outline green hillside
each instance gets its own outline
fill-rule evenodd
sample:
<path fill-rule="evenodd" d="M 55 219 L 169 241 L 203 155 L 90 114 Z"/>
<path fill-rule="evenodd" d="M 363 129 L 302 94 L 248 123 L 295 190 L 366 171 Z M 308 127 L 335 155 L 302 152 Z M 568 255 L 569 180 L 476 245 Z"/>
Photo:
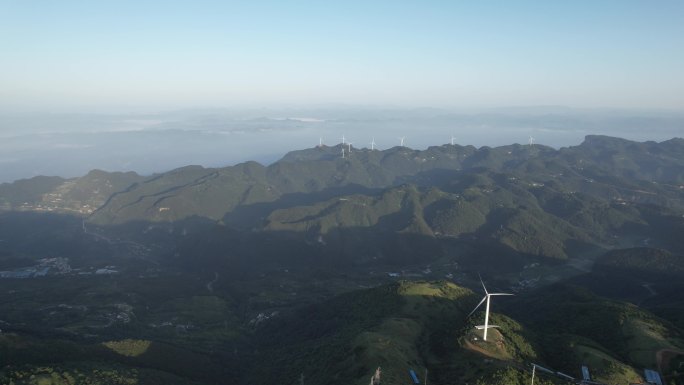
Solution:
<path fill-rule="evenodd" d="M 0 184 L 0 209 L 8 210 L 21 207 L 23 205 L 34 204 L 41 201 L 44 195 L 52 191 L 66 181 L 63 178 L 57 177 L 37 176 L 30 179 L 20 180 L 10 183 L 4 183 Z"/>
<path fill-rule="evenodd" d="M 652 315 L 629 304 L 607 300 L 573 287 L 559 286 L 513 299 L 498 301 L 490 323 L 500 326 L 491 330 L 487 342 L 481 340 L 481 332 L 474 329 L 485 313 L 479 311 L 471 318 L 466 317 L 479 299 L 479 294 L 446 282 L 404 282 L 345 294 L 328 301 L 305 307 L 271 320 L 255 332 L 256 365 L 247 376 L 259 383 L 296 382 L 302 374 L 309 383 L 366 383 L 377 367 L 382 367 L 382 379 L 388 383 L 409 383 L 408 370 L 413 369 L 422 376 L 427 368 L 430 383 L 439 384 L 461 383 L 516 384 L 530 383 L 531 362 L 578 377 L 581 365 L 588 365 L 597 381 L 613 384 L 641 381 L 641 368 L 657 368 L 656 355 L 659 351 L 682 349 L 681 333 Z M 563 383 L 557 377 L 538 373 L 538 383 Z M 535 308 L 533 314 L 523 310 Z"/>
<path fill-rule="evenodd" d="M 445 145 L 420 151 L 402 147 L 396 147 L 383 151 L 355 149 L 345 158 L 341 158 L 341 146 L 321 147 L 293 152 L 271 166 L 262 166 L 252 162 L 220 169 L 205 169 L 198 167 L 186 167 L 160 175 L 117 195 L 92 217 L 92 221 L 101 224 L 124 223 L 131 220 L 174 221 L 194 215 L 218 220 L 238 206 L 274 201 L 290 194 L 311 193 L 349 186 L 361 186 L 367 188 L 386 188 L 414 180 L 441 186 L 445 181 L 440 178 L 429 178 L 429 173 L 439 170 L 472 170 L 485 169 L 513 174 L 537 185 L 552 182 L 572 192 L 578 191 L 608 199 L 624 199 L 682 207 L 673 198 L 682 194 L 664 184 L 678 183 L 683 177 L 681 171 L 684 146 L 680 139 L 661 143 L 637 143 L 615 138 L 589 136 L 582 145 L 558 150 L 542 146 L 525 146 L 517 145 L 494 148 L 484 147 L 480 148 Z M 622 159 L 637 158 L 630 162 L 615 162 Z"/>
<path fill-rule="evenodd" d="M 125 173 L 117 172 L 111 173 L 99 170 L 93 170 L 83 177 L 70 179 L 65 179 L 57 177 L 35 177 L 30 179 L 0 184 L 0 210 L 20 210 L 76 213 L 80 215 L 87 215 L 103 205 L 114 194 L 124 190 L 144 178 L 132 172 Z"/>
<path fill-rule="evenodd" d="M 543 354 L 553 367 L 566 372 L 576 371 L 579 365 L 586 364 L 594 370 L 596 378 L 607 383 L 618 383 L 637 382 L 641 375 L 641 368 L 659 368 L 657 353 L 662 350 L 682 350 L 684 343 L 682 330 L 670 323 L 632 304 L 599 297 L 587 290 L 579 287 L 559 284 L 545 288 L 516 299 L 514 304 L 507 306 L 511 316 L 532 328 L 539 337 Z"/>
<path fill-rule="evenodd" d="M 588 365 L 596 380 L 610 384 L 625 384 L 641 379 L 641 368 L 659 368 L 666 375 L 676 372 L 677 355 L 663 361 L 661 352 L 676 352 L 684 349 L 684 341 L 678 328 L 631 304 L 599 297 L 586 290 L 566 285 L 557 285 L 509 297 L 496 297 L 493 302 L 490 322 L 500 328 L 490 330 L 487 342 L 474 326 L 482 323 L 483 311 L 467 316 L 483 295 L 446 281 L 418 282 L 401 281 L 348 292 L 294 306 L 287 306 L 256 323 L 243 320 L 241 326 L 231 323 L 232 337 L 228 337 L 220 320 L 244 305 L 227 301 L 224 294 L 185 296 L 179 293 L 201 289 L 201 283 L 187 283 L 175 293 L 164 293 L 159 283 L 154 290 L 121 279 L 118 286 L 98 289 L 104 294 L 113 289 L 125 291 L 112 296 L 126 296 L 128 290 L 144 294 L 131 307 L 138 315 L 129 326 L 115 330 L 100 329 L 99 333 L 124 333 L 119 337 L 57 337 L 44 328 L 40 338 L 30 336 L 37 331 L 8 332 L 0 335 L 0 379 L 17 384 L 69 384 L 76 378 L 83 383 L 126 384 L 191 383 L 203 384 L 250 383 L 297 383 L 303 374 L 306 384 L 367 383 L 377 367 L 381 367 L 383 383 L 409 384 L 408 369 L 414 369 L 422 379 L 427 369 L 429 384 L 529 384 L 532 363 L 578 377 L 580 365 Z M 197 327 L 184 332 L 164 333 L 144 325 L 175 317 L 192 321 Z M 268 295 L 263 284 L 254 287 L 277 304 L 287 281 L 280 281 Z M 536 384 L 563 384 L 559 377 L 537 371 Z M 75 329 L 67 322 L 62 330 L 88 330 L 87 325 Z M 154 296 L 159 304 L 143 305 Z M 495 284 L 488 282 L 490 290 L 498 289 Z M 140 335 L 136 339 L 122 335 Z M 88 322 L 99 322 L 90 316 Z"/>
<path fill-rule="evenodd" d="M 628 271 L 638 274 L 652 274 L 680 276 L 684 275 L 684 256 L 674 254 L 666 250 L 642 247 L 636 248 L 613 250 L 608 252 L 596 260 L 597 267 L 604 269 L 614 269 Z"/>

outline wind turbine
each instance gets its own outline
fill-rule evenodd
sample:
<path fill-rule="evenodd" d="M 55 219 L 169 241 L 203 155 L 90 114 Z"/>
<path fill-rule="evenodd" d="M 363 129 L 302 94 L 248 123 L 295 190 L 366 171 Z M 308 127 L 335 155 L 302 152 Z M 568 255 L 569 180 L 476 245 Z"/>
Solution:
<path fill-rule="evenodd" d="M 455 143 L 455 139 L 456 139 L 452 134 L 451 139 L 451 145 L 453 146 Z"/>
<path fill-rule="evenodd" d="M 348 153 L 351 153 L 351 147 L 353 143 L 351 142 L 347 142 L 348 146 Z"/>
<path fill-rule="evenodd" d="M 372 138 L 372 140 L 370 144 L 371 144 L 371 150 L 374 150 L 375 148 L 375 144 L 376 144 L 374 140 L 374 138 Z"/>
<path fill-rule="evenodd" d="M 342 144 L 345 144 L 345 139 L 344 134 L 341 138 L 342 142 Z"/>
<path fill-rule="evenodd" d="M 319 137 L 319 147 L 322 147 L 323 146 L 322 137 Z"/>
<path fill-rule="evenodd" d="M 343 146 L 342 145 L 341 151 L 343 160 L 345 157 L 345 150 Z"/>
<path fill-rule="evenodd" d="M 529 141 L 528 142 L 531 147 L 535 142 L 535 137 L 534 139 L 531 135 L 529 138 Z"/>
<path fill-rule="evenodd" d="M 496 328 L 499 326 L 493 325 L 489 325 L 489 318 L 490 300 L 491 296 L 505 296 L 503 295 L 509 296 L 514 294 L 502 293 L 489 293 L 486 288 L 480 276 L 481 283 L 485 292 L 485 296 L 480 302 L 473 310 L 468 316 L 469 317 L 471 315 L 486 301 L 485 322 L 484 325 L 479 325 L 475 328 L 479 330 L 484 330 L 483 335 L 483 340 L 486 341 L 487 337 L 487 330 L 490 328 Z"/>
<path fill-rule="evenodd" d="M 400 146 L 402 146 L 403 148 L 404 144 L 405 137 L 400 137 L 398 138 L 400 141 Z"/>

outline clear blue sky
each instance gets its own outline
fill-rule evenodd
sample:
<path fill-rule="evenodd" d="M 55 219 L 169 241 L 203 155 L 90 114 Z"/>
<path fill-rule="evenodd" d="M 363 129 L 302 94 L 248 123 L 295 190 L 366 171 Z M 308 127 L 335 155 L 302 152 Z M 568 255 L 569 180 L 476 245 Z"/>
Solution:
<path fill-rule="evenodd" d="M 577 0 L 571 1 L 240 1 L 138 1 L 0 0 L 0 108 L 12 110 L 94 109 L 111 106 L 163 108 L 325 104 L 332 103 L 413 106 L 491 106 L 558 105 L 588 107 L 684 108 L 684 1 Z"/>

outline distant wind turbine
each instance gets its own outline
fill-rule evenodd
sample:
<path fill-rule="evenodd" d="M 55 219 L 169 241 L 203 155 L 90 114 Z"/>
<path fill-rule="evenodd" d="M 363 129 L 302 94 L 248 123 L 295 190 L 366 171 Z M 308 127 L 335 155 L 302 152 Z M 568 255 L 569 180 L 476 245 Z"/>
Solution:
<path fill-rule="evenodd" d="M 345 150 L 343 146 L 342 145 L 341 151 L 343 160 L 345 157 Z"/>
<path fill-rule="evenodd" d="M 400 146 L 402 146 L 403 148 L 404 144 L 405 137 L 400 137 L 398 138 L 400 141 Z"/>
<path fill-rule="evenodd" d="M 479 330 L 484 330 L 483 335 L 483 340 L 486 341 L 487 339 L 487 332 L 489 328 L 496 328 L 499 326 L 493 325 L 489 325 L 489 318 L 490 300 L 491 296 L 505 296 L 503 295 L 509 296 L 514 294 L 502 293 L 489 293 L 486 288 L 480 276 L 480 280 L 484 290 L 485 296 L 480 302 L 473 310 L 468 316 L 472 315 L 486 300 L 485 322 L 484 325 L 479 325 L 475 327 Z"/>
<path fill-rule="evenodd" d="M 375 142 L 374 138 L 372 138 L 372 140 L 370 144 L 371 144 L 371 150 L 374 150 L 375 148 L 376 143 Z"/>
<path fill-rule="evenodd" d="M 535 142 L 535 137 L 534 139 L 531 135 L 529 138 L 529 141 L 528 142 L 531 147 Z"/>
<path fill-rule="evenodd" d="M 319 140 L 319 147 L 322 147 L 323 145 L 322 137 L 320 137 Z"/>
<path fill-rule="evenodd" d="M 453 146 L 455 143 L 455 139 L 456 139 L 452 134 L 451 139 L 451 145 Z"/>
<path fill-rule="evenodd" d="M 351 142 L 347 142 L 348 146 L 348 153 L 351 153 L 352 144 L 354 143 Z"/>
<path fill-rule="evenodd" d="M 345 139 L 344 134 L 341 138 L 342 142 L 342 144 L 345 144 Z"/>

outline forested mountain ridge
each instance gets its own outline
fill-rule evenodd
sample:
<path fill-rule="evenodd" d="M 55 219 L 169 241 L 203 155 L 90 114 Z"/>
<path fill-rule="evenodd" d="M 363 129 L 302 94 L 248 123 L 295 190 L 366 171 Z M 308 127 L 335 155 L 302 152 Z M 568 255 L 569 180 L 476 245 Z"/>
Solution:
<path fill-rule="evenodd" d="M 398 146 L 384 151 L 352 148 L 342 159 L 342 145 L 291 152 L 269 167 L 253 162 L 217 169 L 188 167 L 155 176 L 113 197 L 90 220 L 100 224 L 122 223 L 131 220 L 172 221 L 195 215 L 218 221 L 237 207 L 276 201 L 293 194 L 329 193 L 337 194 L 335 190 L 356 192 L 361 189 L 383 189 L 405 183 L 440 186 L 459 174 L 446 172 L 486 170 L 499 172 L 526 179 L 528 183 L 554 183 L 571 192 L 584 192 L 601 197 L 662 204 L 677 204 L 668 201 L 684 181 L 684 140 L 676 139 L 660 143 L 638 143 L 610 137 L 588 136 L 582 145 L 556 150 L 540 145 L 513 145 L 494 148 L 451 145 L 436 146 L 420 151 Z"/>
<path fill-rule="evenodd" d="M 453 145 L 434 146 L 422 151 L 398 146 L 384 151 L 353 148 L 347 145 L 321 146 L 292 152 L 268 166 L 250 162 L 222 168 L 185 167 L 147 177 L 131 173 L 108 173 L 96 170 L 83 177 L 70 180 L 42 177 L 0 185 L 0 199 L 6 209 L 64 211 L 85 214 L 89 223 L 103 227 L 143 224 L 185 234 L 193 231 L 187 221 L 200 221 L 210 226 L 216 224 L 240 231 L 254 231 L 291 236 L 315 244 L 345 244 L 350 254 L 381 257 L 397 250 L 365 245 L 373 238 L 389 240 L 408 233 L 420 238 L 423 250 L 443 249 L 441 240 L 456 239 L 496 243 L 522 254 L 563 259 L 573 255 L 577 249 L 636 246 L 647 237 L 657 246 L 683 252 L 684 245 L 676 234 L 684 228 L 681 218 L 684 211 L 684 139 L 672 139 L 661 143 L 649 142 L 641 143 L 603 136 L 588 136 L 581 145 L 557 150 L 541 145 L 511 145 L 494 148 Z"/>
<path fill-rule="evenodd" d="M 237 207 L 275 201 L 294 194 L 327 193 L 328 197 L 340 192 L 355 192 L 364 189 L 384 189 L 406 183 L 440 187 L 454 179 L 459 171 L 488 170 L 526 179 L 530 183 L 560 183 L 562 188 L 609 197 L 665 203 L 671 190 L 684 183 L 684 139 L 675 138 L 661 143 L 649 142 L 639 143 L 617 138 L 591 135 L 580 145 L 556 150 L 540 145 L 511 145 L 494 148 L 453 145 L 434 146 L 424 150 L 414 150 L 404 147 L 396 147 L 383 151 L 363 149 L 339 145 L 330 147 L 324 146 L 290 152 L 280 160 L 268 166 L 252 162 L 221 168 L 185 167 L 144 178 L 132 173 L 111 173 L 95 170 L 83 177 L 67 180 L 55 177 L 39 177 L 0 185 L 0 207 L 8 209 L 48 207 L 51 195 L 63 200 L 51 199 L 53 209 L 84 207 L 98 209 L 91 219 L 94 223 L 105 224 L 124 223 L 131 220 L 170 221 L 196 216 L 218 221 Z M 648 186 L 646 182 L 657 182 L 663 186 Z M 343 159 L 341 154 L 343 147 L 347 152 Z"/>

